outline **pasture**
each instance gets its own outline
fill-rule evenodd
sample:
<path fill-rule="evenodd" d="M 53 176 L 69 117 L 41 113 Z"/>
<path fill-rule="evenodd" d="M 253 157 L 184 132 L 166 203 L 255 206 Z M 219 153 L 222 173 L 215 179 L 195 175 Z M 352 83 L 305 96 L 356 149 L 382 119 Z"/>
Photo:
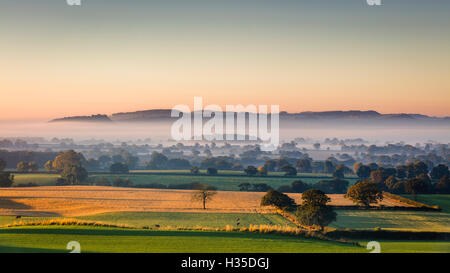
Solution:
<path fill-rule="evenodd" d="M 423 241 L 386 241 L 382 240 L 379 241 L 381 249 L 380 248 L 381 253 L 450 253 L 450 242 Z M 361 245 L 367 245 L 367 241 L 363 241 L 365 242 L 360 242 Z"/>
<path fill-rule="evenodd" d="M 139 227 L 155 227 L 155 225 L 162 227 L 183 227 L 192 228 L 196 227 L 223 228 L 228 225 L 231 227 L 247 227 L 251 225 L 271 225 L 295 227 L 295 225 L 278 214 L 239 213 L 198 213 L 176 212 L 116 212 L 114 213 L 107 213 L 76 217 L 80 219 L 115 224 L 124 224 Z"/>
<path fill-rule="evenodd" d="M 168 170 L 148 171 L 134 171 L 128 174 L 97 174 L 93 173 L 89 175 L 89 182 L 93 183 L 103 177 L 107 179 L 111 182 L 118 177 L 123 179 L 127 178 L 131 180 L 134 185 L 162 184 L 166 186 L 173 185 L 186 184 L 196 182 L 207 184 L 214 186 L 219 190 L 235 191 L 239 191 L 238 185 L 242 183 L 250 183 L 252 184 L 263 183 L 268 185 L 275 189 L 281 186 L 289 185 L 296 180 L 300 180 L 310 184 L 316 183 L 322 180 L 328 180 L 332 178 L 322 174 L 300 174 L 295 177 L 286 177 L 281 173 L 272 173 L 267 177 L 251 177 L 243 175 L 243 171 L 219 171 L 219 175 L 211 176 L 202 173 L 199 175 L 192 175 L 186 170 Z M 17 173 L 15 176 L 15 184 L 22 184 L 33 183 L 40 186 L 48 186 L 55 185 L 57 178 L 59 178 L 59 174 L 27 174 Z M 357 179 L 353 177 L 346 178 L 350 184 L 354 184 Z"/>
<path fill-rule="evenodd" d="M 440 207 L 444 212 L 450 213 L 450 194 L 420 194 L 416 196 L 417 200 L 417 201 L 425 204 L 434 206 L 436 205 Z M 411 195 L 402 195 L 402 196 L 411 199 L 415 198 Z"/>
<path fill-rule="evenodd" d="M 378 211 L 356 210 L 337 210 L 337 221 L 332 223 L 331 227 L 339 228 L 362 229 L 373 229 L 378 227 L 383 229 L 394 230 L 423 231 L 446 232 L 450 232 L 450 214 L 443 212 L 419 211 Z"/>
<path fill-rule="evenodd" d="M 344 253 L 367 252 L 364 248 L 346 244 L 296 236 L 276 234 L 266 234 L 243 232 L 178 231 L 158 231 L 112 228 L 73 226 L 25 226 L 21 227 L 0 228 L 0 252 L 70 252 L 66 248 L 68 241 L 78 241 L 81 246 L 81 252 L 97 252 L 108 253 L 113 252 L 140 253 L 194 253 L 198 252 L 207 253 L 320 253 Z"/>

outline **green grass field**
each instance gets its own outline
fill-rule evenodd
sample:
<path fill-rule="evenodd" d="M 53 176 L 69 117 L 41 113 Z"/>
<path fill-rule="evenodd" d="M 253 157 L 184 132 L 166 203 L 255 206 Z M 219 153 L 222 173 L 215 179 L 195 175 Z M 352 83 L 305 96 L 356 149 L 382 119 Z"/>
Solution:
<path fill-rule="evenodd" d="M 362 229 L 372 229 L 379 227 L 384 229 L 397 230 L 433 231 L 440 232 L 450 232 L 450 213 L 441 212 L 404 211 L 382 211 L 348 210 L 337 210 L 337 221 L 332 223 L 331 227 L 341 228 Z"/>
<path fill-rule="evenodd" d="M 450 253 L 450 242 L 423 241 L 379 241 L 381 249 L 381 253 Z M 359 243 L 364 246 L 369 242 L 365 241 Z"/>
<path fill-rule="evenodd" d="M 92 182 L 97 180 L 101 177 L 104 177 L 110 181 L 114 180 L 117 176 L 124 179 L 128 178 L 132 181 L 134 185 L 159 184 L 167 185 L 174 184 L 186 184 L 196 182 L 207 184 L 217 187 L 220 190 L 239 190 L 238 185 L 245 182 L 254 184 L 259 183 L 264 183 L 276 189 L 280 186 L 285 185 L 289 185 L 296 180 L 300 180 L 311 184 L 326 179 L 330 179 L 332 178 L 316 177 L 312 177 L 318 175 L 310 174 L 301 174 L 296 177 L 285 177 L 281 175 L 278 177 L 250 177 L 237 175 L 233 176 L 234 175 L 200 176 L 194 176 L 190 174 L 185 170 L 175 171 L 172 170 L 168 171 L 140 171 L 143 172 L 154 172 L 165 173 L 160 175 L 150 174 L 149 175 L 132 173 L 123 175 L 109 174 L 91 174 L 88 180 Z M 15 185 L 19 184 L 34 183 L 41 186 L 55 185 L 58 174 L 15 174 Z M 356 182 L 356 178 L 345 178 L 352 184 Z M 224 172 L 230 173 L 234 171 L 225 171 Z M 169 173 L 174 173 L 174 175 L 167 174 Z M 184 173 L 187 175 L 180 175 Z"/>
<path fill-rule="evenodd" d="M 173 212 L 113 212 L 81 217 L 76 217 L 79 219 L 97 221 L 115 224 L 124 224 L 132 226 L 141 227 L 145 226 L 152 227 L 156 225 L 163 227 L 188 227 L 190 228 L 198 226 L 214 228 L 223 228 L 228 225 L 232 227 L 237 227 L 237 219 L 239 219 L 239 227 L 247 227 L 250 225 L 267 225 L 290 226 L 294 227 L 296 226 L 279 215 L 275 214 L 237 213 L 195 213 Z"/>
<path fill-rule="evenodd" d="M 60 176 L 61 175 L 55 174 L 14 174 L 14 185 L 21 184 L 34 183 L 41 186 L 50 186 L 55 185 L 56 181 Z"/>
<path fill-rule="evenodd" d="M 215 253 L 328 253 L 341 253 L 368 252 L 365 248 L 346 244 L 288 235 L 250 233 L 244 232 L 216 232 L 194 231 L 155 231 L 111 228 L 68 226 L 28 226 L 24 227 L 0 228 L 0 252 L 69 252 L 66 248 L 67 242 L 76 241 L 80 243 L 82 252 L 115 252 L 136 253 L 140 252 L 151 253 L 194 253 L 198 252 Z"/>
<path fill-rule="evenodd" d="M 425 204 L 434 206 L 437 205 L 445 212 L 450 213 L 450 194 L 421 194 L 416 196 L 417 200 L 417 201 Z M 402 196 L 413 200 L 414 197 L 411 195 L 402 195 Z"/>

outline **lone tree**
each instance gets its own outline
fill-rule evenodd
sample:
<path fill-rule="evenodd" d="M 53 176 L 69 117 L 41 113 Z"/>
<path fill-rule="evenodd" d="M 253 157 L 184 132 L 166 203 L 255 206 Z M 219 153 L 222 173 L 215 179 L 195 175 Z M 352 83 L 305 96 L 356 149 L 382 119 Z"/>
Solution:
<path fill-rule="evenodd" d="M 203 208 L 205 211 L 206 207 L 206 203 L 211 200 L 213 196 L 217 194 L 216 189 L 215 187 L 209 185 L 199 184 L 196 188 L 195 192 L 192 195 L 192 200 L 195 201 L 201 201 L 203 205 Z"/>
<path fill-rule="evenodd" d="M 350 187 L 344 197 L 349 199 L 358 204 L 368 207 L 373 203 L 375 204 L 383 200 L 383 193 L 375 183 L 369 182 L 359 182 Z"/>
<path fill-rule="evenodd" d="M 300 224 L 307 226 L 319 226 L 321 231 L 326 226 L 332 222 L 336 220 L 336 213 L 334 212 L 332 207 L 327 205 L 328 202 L 330 202 L 330 198 L 326 194 L 320 190 L 315 189 L 311 189 L 302 194 L 302 204 L 298 207 L 297 212 L 297 218 Z"/>
<path fill-rule="evenodd" d="M 294 200 L 285 194 L 282 193 L 275 190 L 270 190 L 262 197 L 260 205 L 263 206 L 274 206 L 280 209 L 285 210 L 291 210 L 295 208 L 296 204 Z"/>

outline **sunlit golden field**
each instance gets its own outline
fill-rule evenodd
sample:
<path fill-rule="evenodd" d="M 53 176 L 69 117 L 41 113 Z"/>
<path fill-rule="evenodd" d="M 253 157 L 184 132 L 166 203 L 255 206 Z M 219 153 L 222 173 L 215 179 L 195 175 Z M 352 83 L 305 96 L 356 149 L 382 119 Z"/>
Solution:
<path fill-rule="evenodd" d="M 22 188 L 9 188 L 0 190 L 0 215 L 45 216 L 80 216 L 108 212 L 131 211 L 191 212 L 202 212 L 201 202 L 191 200 L 192 190 L 141 189 L 92 186 L 46 186 L 44 187 Z M 260 201 L 264 193 L 260 192 L 219 191 L 207 205 L 206 212 L 227 213 L 235 213 L 274 212 L 271 208 L 260 208 Z M 351 201 L 346 199 L 340 194 L 330 194 L 332 205 L 354 205 Z M 395 200 L 385 199 L 382 204 L 386 206 L 405 206 Z M 301 194 L 288 194 L 300 204 Z"/>

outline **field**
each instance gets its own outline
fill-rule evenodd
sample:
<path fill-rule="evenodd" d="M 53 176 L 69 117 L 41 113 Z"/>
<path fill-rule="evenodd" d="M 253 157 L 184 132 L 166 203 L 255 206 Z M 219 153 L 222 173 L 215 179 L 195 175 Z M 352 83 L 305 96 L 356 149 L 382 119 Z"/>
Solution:
<path fill-rule="evenodd" d="M 199 228 L 212 229 L 230 227 L 246 227 L 257 225 L 277 226 L 290 228 L 294 227 L 293 223 L 274 213 L 273 208 L 261 208 L 259 202 L 264 193 L 256 192 L 220 191 L 211 202 L 207 204 L 207 211 L 203 210 L 200 203 L 191 199 L 192 190 L 145 189 L 89 186 L 45 186 L 24 188 L 5 188 L 0 190 L 0 226 L 21 222 L 32 222 L 69 217 L 83 220 L 135 227 L 131 228 L 98 227 L 88 226 L 65 226 L 57 225 L 0 227 L 0 252 L 69 252 L 65 245 L 70 241 L 81 242 L 82 252 L 254 252 L 335 253 L 370 252 L 363 247 L 301 236 L 250 232 L 239 232 L 178 230 Z M 449 220 L 450 212 L 397 211 L 337 210 L 337 221 L 330 226 L 336 228 L 369 229 L 379 228 L 391 230 L 450 232 Z M 381 240 L 381 252 L 450 252 L 450 242 L 442 241 L 385 241 Z M 450 195 L 434 196 L 419 196 L 419 201 L 436 204 L 446 209 Z M 330 195 L 333 205 L 354 205 L 340 194 Z M 384 199 L 383 206 L 401 206 L 402 204 L 390 199 Z M 302 194 L 288 194 L 299 203 Z M 15 215 L 23 215 L 18 221 Z M 364 246 L 368 242 L 359 242 Z"/>
<path fill-rule="evenodd" d="M 124 225 L 141 228 L 144 227 L 154 227 L 158 224 L 161 228 L 178 227 L 194 228 L 196 227 L 219 228 L 225 228 L 227 225 L 231 227 L 248 227 L 251 225 L 271 225 L 295 227 L 293 223 L 276 214 L 242 213 L 200 213 L 166 212 L 112 212 L 76 217 L 78 219 L 120 225 Z M 55 219 L 60 219 L 64 217 L 22 217 L 19 221 L 13 216 L 0 216 L 0 226 L 21 222 L 32 222 Z"/>
<path fill-rule="evenodd" d="M 380 248 L 381 253 L 450 253 L 450 242 L 423 241 L 378 241 L 380 244 L 381 250 Z M 363 241 L 365 242 L 360 242 L 361 245 L 367 245 L 367 241 Z"/>
<path fill-rule="evenodd" d="M 192 253 L 199 252 L 222 253 L 252 253 L 256 252 L 287 253 L 329 253 L 344 252 L 348 253 L 359 252 L 368 252 L 364 248 L 346 244 L 292 236 L 272 234 L 261 234 L 238 232 L 173 231 L 156 231 L 110 228 L 60 226 L 44 226 L 40 227 L 17 227 L 0 229 L 0 252 L 69 252 L 66 248 L 68 241 L 79 241 L 82 252 L 124 252 L 131 253 L 144 252 L 148 253 L 187 252 Z"/>
<path fill-rule="evenodd" d="M 296 180 L 300 180 L 312 184 L 322 180 L 327 180 L 332 178 L 321 174 L 300 174 L 296 177 L 285 177 L 280 173 L 271 173 L 271 177 L 254 177 L 242 176 L 243 172 L 229 171 L 219 171 L 219 175 L 214 176 L 200 175 L 191 175 L 185 170 L 173 170 L 161 171 L 137 171 L 127 174 L 122 175 L 110 174 L 93 174 L 89 175 L 89 179 L 92 183 L 102 177 L 112 181 L 117 177 L 124 178 L 128 178 L 136 185 L 162 184 L 165 185 L 185 184 L 195 182 L 207 184 L 217 187 L 218 190 L 239 191 L 238 185 L 242 183 L 264 183 L 274 188 L 277 188 L 284 185 L 289 185 Z M 15 175 L 15 185 L 19 184 L 34 183 L 41 186 L 46 186 L 55 185 L 56 179 L 60 176 L 56 174 L 24 174 L 20 173 Z M 356 183 L 356 177 L 346 178 L 350 184 Z"/>
<path fill-rule="evenodd" d="M 337 221 L 332 223 L 330 227 L 340 228 L 363 229 L 373 229 L 378 227 L 383 229 L 394 230 L 432 231 L 439 232 L 450 232 L 450 214 L 442 212 L 403 211 L 375 211 L 353 210 L 337 210 Z"/>
<path fill-rule="evenodd" d="M 80 219 L 119 224 L 123 224 L 140 227 L 146 226 L 151 227 L 158 225 L 162 227 L 185 227 L 192 228 L 196 227 L 223 228 L 228 225 L 232 227 L 247 227 L 251 225 L 267 225 L 288 226 L 295 227 L 295 225 L 277 214 L 239 213 L 194 213 L 172 212 L 117 212 L 115 213 L 108 213 L 77 217 Z"/>
<path fill-rule="evenodd" d="M 448 194 L 419 194 L 421 195 L 417 195 L 417 201 L 426 204 L 434 206 L 435 205 L 439 206 L 444 212 L 450 213 L 450 195 Z M 404 197 L 411 199 L 413 199 L 413 195 L 401 195 Z"/>
<path fill-rule="evenodd" d="M 184 190 L 144 189 L 111 187 L 85 186 L 49 186 L 47 187 L 15 188 L 8 188 L 0 190 L 0 215 L 15 215 L 44 217 L 67 216 L 81 216 L 100 213 L 126 211 L 148 211 L 171 212 L 204 212 L 200 202 L 192 200 L 192 190 Z M 224 213 L 272 213 L 273 209 L 260 206 L 260 200 L 265 193 L 257 192 L 219 191 L 207 205 L 207 212 Z M 354 205 L 350 200 L 346 199 L 340 194 L 330 194 L 331 205 Z M 402 206 L 397 201 L 385 198 L 382 204 L 386 206 Z M 300 203 L 301 194 L 289 194 L 296 202 Z"/>

